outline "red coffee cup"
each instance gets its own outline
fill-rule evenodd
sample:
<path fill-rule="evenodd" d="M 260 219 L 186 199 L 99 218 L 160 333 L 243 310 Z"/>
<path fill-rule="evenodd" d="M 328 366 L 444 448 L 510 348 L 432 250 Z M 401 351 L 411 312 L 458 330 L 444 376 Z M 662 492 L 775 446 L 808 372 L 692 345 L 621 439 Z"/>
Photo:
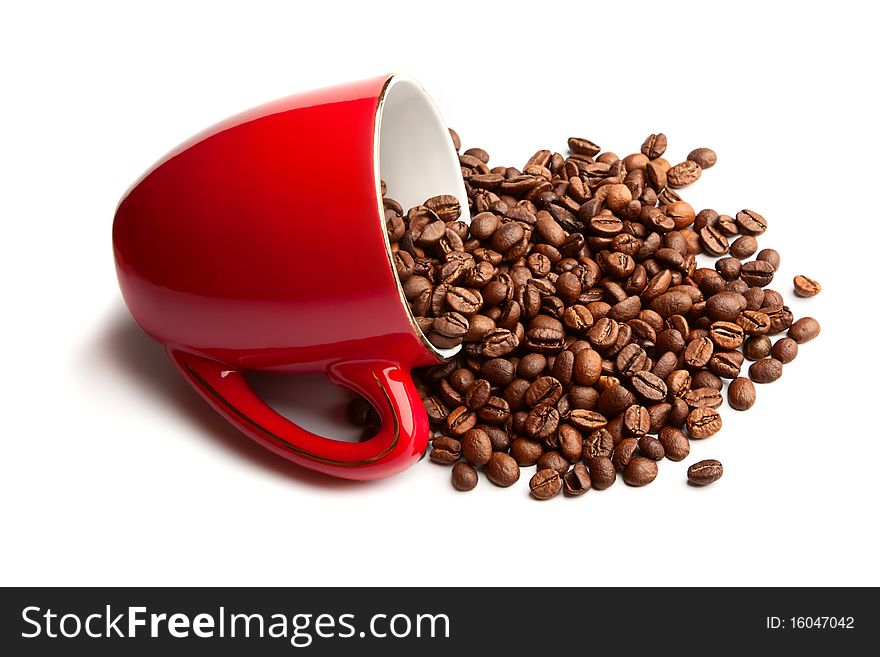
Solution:
<path fill-rule="evenodd" d="M 163 343 L 185 378 L 222 416 L 264 447 L 305 467 L 348 479 L 376 479 L 402 471 L 421 457 L 430 438 L 427 416 L 409 371 L 414 367 L 440 363 L 458 351 L 435 349 L 414 322 L 393 266 L 384 216 L 380 179 L 386 182 L 388 194 L 407 208 L 437 194 L 457 195 L 467 222 L 467 201 L 455 148 L 434 103 L 414 80 L 397 74 L 288 97 L 244 112 L 209 129 L 167 154 L 126 193 L 117 209 L 112 233 L 119 284 L 132 316 L 148 334 Z M 273 410 L 252 391 L 243 374 L 250 369 L 295 374 L 318 372 L 366 397 L 378 411 L 383 425 L 376 437 L 358 444 L 315 435 Z"/>

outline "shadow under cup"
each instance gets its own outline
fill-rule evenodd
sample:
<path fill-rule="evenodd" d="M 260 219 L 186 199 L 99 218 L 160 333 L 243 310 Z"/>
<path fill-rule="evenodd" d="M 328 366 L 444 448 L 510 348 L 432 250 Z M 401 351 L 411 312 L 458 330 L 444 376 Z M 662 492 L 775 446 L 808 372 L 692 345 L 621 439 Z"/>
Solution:
<path fill-rule="evenodd" d="M 399 472 L 421 458 L 430 437 L 426 414 L 410 374 L 411 368 L 441 362 L 461 349 L 436 349 L 417 326 L 398 280 L 385 225 L 380 180 L 386 182 L 387 194 L 407 209 L 441 193 L 456 195 L 468 223 L 467 198 L 453 141 L 433 102 L 414 79 L 393 75 L 292 96 L 249 110 L 206 130 L 168 154 L 131 187 L 121 201 L 113 224 L 114 251 L 121 290 L 133 317 L 147 333 L 164 344 L 182 375 L 221 416 L 266 448 L 305 467 L 348 479 L 375 479 Z M 333 421 L 319 435 L 297 425 L 290 405 L 280 415 L 253 391 L 245 373 L 318 374 L 365 397 L 378 411 L 383 426 L 373 439 L 360 443 L 333 440 Z"/>

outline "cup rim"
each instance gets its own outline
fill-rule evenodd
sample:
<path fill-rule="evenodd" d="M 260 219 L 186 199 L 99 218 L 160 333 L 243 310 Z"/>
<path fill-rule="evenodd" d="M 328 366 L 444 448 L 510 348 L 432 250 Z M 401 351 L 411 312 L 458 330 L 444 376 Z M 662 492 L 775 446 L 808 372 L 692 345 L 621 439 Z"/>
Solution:
<path fill-rule="evenodd" d="M 381 129 L 383 113 L 390 89 L 398 82 L 408 82 L 416 88 L 439 123 L 449 130 L 433 100 L 421 84 L 414 77 L 395 71 L 387 77 L 378 98 L 374 124 L 373 162 L 375 191 L 376 191 L 381 230 L 388 260 L 395 282 L 399 299 L 404 309 L 408 321 L 414 332 L 428 352 L 441 362 L 447 362 L 459 354 L 463 348 L 462 344 L 451 348 L 440 348 L 433 345 L 419 326 L 403 291 L 402 283 L 393 260 L 393 256 L 382 210 L 384 206 L 381 185 L 381 174 L 380 170 L 381 158 Z M 462 206 L 462 220 L 469 225 L 471 217 L 466 201 Z M 448 141 L 449 155 L 457 162 L 458 156 L 450 135 Z M 467 200 L 466 191 L 462 180 L 459 190 L 450 190 L 461 194 L 460 200 Z"/>

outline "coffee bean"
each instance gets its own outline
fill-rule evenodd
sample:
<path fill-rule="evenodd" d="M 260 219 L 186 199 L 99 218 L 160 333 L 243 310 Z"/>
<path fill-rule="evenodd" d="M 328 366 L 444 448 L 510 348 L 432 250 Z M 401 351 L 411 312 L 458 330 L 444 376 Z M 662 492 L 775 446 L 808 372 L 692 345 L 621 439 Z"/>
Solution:
<path fill-rule="evenodd" d="M 698 180 L 702 172 L 701 166 L 697 163 L 691 160 L 687 160 L 672 167 L 667 173 L 667 181 L 669 186 L 673 188 L 681 188 L 689 185 Z"/>
<path fill-rule="evenodd" d="M 798 351 L 798 344 L 794 339 L 786 337 L 780 339 L 774 344 L 770 350 L 770 354 L 777 360 L 784 364 L 790 363 L 796 358 Z"/>
<path fill-rule="evenodd" d="M 458 491 L 469 491 L 476 487 L 478 480 L 478 475 L 475 469 L 466 463 L 459 462 L 454 465 L 452 469 L 452 484 Z"/>
<path fill-rule="evenodd" d="M 600 394 L 597 406 L 600 413 L 606 417 L 615 417 L 624 412 L 626 408 L 636 403 L 636 397 L 630 390 L 614 381 L 609 381 L 608 387 Z M 640 372 L 637 376 L 647 375 L 651 377 L 665 388 L 665 384 L 654 376 L 647 372 Z M 656 391 L 646 384 L 644 385 L 652 394 Z M 631 380 L 635 382 L 636 376 Z"/>
<path fill-rule="evenodd" d="M 591 458 L 589 464 L 589 471 L 592 487 L 597 490 L 603 490 L 608 488 L 613 485 L 616 479 L 616 470 L 610 458 L 603 456 Z"/>
<path fill-rule="evenodd" d="M 568 145 L 571 152 L 574 153 L 591 157 L 597 155 L 601 150 L 599 146 L 589 140 L 582 138 L 572 137 L 568 139 Z"/>
<path fill-rule="evenodd" d="M 641 371 L 634 375 L 631 380 L 636 392 L 649 401 L 657 402 L 662 400 L 666 397 L 667 389 L 665 382 L 651 372 Z"/>
<path fill-rule="evenodd" d="M 550 469 L 544 469 L 538 471 L 530 480 L 529 485 L 531 494 L 535 499 L 542 500 L 550 499 L 558 494 L 562 488 L 562 478 L 556 470 Z"/>
<path fill-rule="evenodd" d="M 783 372 L 783 363 L 774 358 L 764 358 L 753 363 L 749 369 L 749 377 L 756 383 L 764 384 L 775 381 L 781 377 Z"/>
<path fill-rule="evenodd" d="M 510 418 L 510 406 L 507 400 L 492 394 L 486 402 L 477 412 L 478 417 L 484 422 L 494 425 L 499 425 L 504 423 Z"/>
<path fill-rule="evenodd" d="M 550 451 L 545 451 L 538 460 L 536 465 L 538 470 L 548 469 L 552 469 L 556 471 L 561 475 L 566 473 L 571 465 L 567 459 L 558 451 L 552 450 Z"/>
<path fill-rule="evenodd" d="M 685 315 L 691 310 L 693 303 L 691 296 L 680 290 L 675 290 L 666 292 L 660 295 L 651 302 L 650 308 L 665 318 L 675 315 Z"/>
<path fill-rule="evenodd" d="M 723 383 L 720 377 L 705 369 L 701 369 L 694 373 L 692 377 L 691 386 L 694 389 L 705 388 L 711 388 L 721 392 L 723 387 Z"/>
<path fill-rule="evenodd" d="M 701 486 L 708 485 L 720 479 L 723 473 L 723 467 L 719 460 L 712 459 L 696 462 L 688 468 L 687 475 L 688 480 L 692 485 Z"/>
<path fill-rule="evenodd" d="M 746 209 L 736 213 L 736 223 L 739 228 L 744 234 L 753 235 L 758 235 L 763 233 L 767 228 L 767 223 L 763 216 L 751 210 Z"/>
<path fill-rule="evenodd" d="M 652 134 L 647 137 L 641 147 L 641 153 L 651 160 L 659 158 L 665 153 L 667 146 L 667 139 L 666 135 L 662 133 Z"/>
<path fill-rule="evenodd" d="M 485 406 L 491 394 L 491 384 L 485 379 L 477 379 L 470 385 L 463 396 L 464 403 L 470 408 L 474 410 L 479 410 Z"/>
<path fill-rule="evenodd" d="M 708 337 L 702 337 L 691 340 L 688 344 L 684 352 L 684 362 L 690 367 L 696 369 L 701 368 L 707 365 L 714 351 L 712 340 Z"/>
<path fill-rule="evenodd" d="M 443 221 L 448 223 L 457 220 L 461 213 L 461 208 L 457 197 L 450 195 L 441 195 L 428 198 L 423 205 L 432 211 Z"/>
<path fill-rule="evenodd" d="M 592 431 L 603 427 L 607 425 L 607 420 L 605 416 L 596 411 L 576 408 L 571 410 L 565 418 L 573 426 L 582 431 Z"/>
<path fill-rule="evenodd" d="M 802 297 L 812 297 L 817 295 L 821 290 L 821 286 L 818 282 L 803 275 L 798 275 L 794 277 L 794 291 L 797 296 Z"/>
<path fill-rule="evenodd" d="M 756 399 L 756 393 L 754 385 L 750 379 L 743 377 L 738 377 L 731 382 L 728 389 L 728 401 L 731 408 L 741 411 L 747 410 L 752 407 Z"/>
<path fill-rule="evenodd" d="M 480 351 L 483 356 L 489 358 L 497 358 L 509 354 L 515 350 L 519 344 L 519 340 L 515 334 L 506 329 L 493 329 L 484 336 L 480 343 Z"/>
<path fill-rule="evenodd" d="M 690 449 L 690 444 L 688 439 L 684 432 L 677 428 L 670 426 L 666 426 L 661 429 L 658 436 L 660 442 L 664 449 L 666 458 L 675 461 L 681 461 L 689 455 Z"/>
<path fill-rule="evenodd" d="M 664 459 L 665 451 L 661 442 L 655 437 L 646 435 L 640 438 L 638 444 L 640 452 L 644 457 L 657 461 Z"/>
<path fill-rule="evenodd" d="M 698 235 L 703 249 L 710 255 L 718 256 L 728 252 L 729 248 L 728 240 L 720 230 L 713 226 L 706 226 L 698 231 Z"/>
<path fill-rule="evenodd" d="M 612 455 L 612 463 L 617 470 L 621 470 L 627 466 L 633 458 L 638 448 L 638 442 L 636 438 L 624 438 L 614 448 Z"/>
<path fill-rule="evenodd" d="M 480 293 L 476 291 L 461 287 L 450 287 L 445 296 L 445 301 L 449 308 L 463 315 L 472 315 L 479 311 L 483 303 Z M 409 280 L 419 278 L 414 276 Z"/>
<path fill-rule="evenodd" d="M 591 478 L 586 466 L 581 463 L 576 463 L 573 468 L 563 475 L 563 491 L 565 495 L 572 496 L 579 496 L 589 491 L 592 486 Z"/>
<path fill-rule="evenodd" d="M 771 339 L 765 335 L 757 335 L 747 338 L 743 345 L 743 352 L 746 358 L 750 360 L 758 360 L 767 357 L 771 351 Z"/>
<path fill-rule="evenodd" d="M 758 249 L 758 242 L 752 235 L 744 235 L 737 238 L 730 246 L 729 250 L 731 255 L 741 260 L 749 257 L 755 254 Z"/>
<path fill-rule="evenodd" d="M 626 465 L 623 475 L 624 482 L 628 485 L 637 487 L 646 485 L 652 482 L 656 479 L 658 472 L 658 466 L 656 460 L 639 456 L 634 458 Z"/>
<path fill-rule="evenodd" d="M 762 335 L 768 332 L 771 327 L 771 321 L 769 316 L 763 312 L 752 310 L 744 310 L 736 320 L 736 324 L 742 329 L 744 333 L 751 336 L 758 335 Z"/>
<path fill-rule="evenodd" d="M 524 428 L 526 434 L 536 439 L 545 439 L 557 430 L 560 419 L 559 413 L 556 408 L 547 404 L 543 404 L 535 407 L 528 414 Z"/>
<path fill-rule="evenodd" d="M 722 378 L 732 379 L 738 377 L 744 359 L 743 354 L 738 351 L 719 351 L 714 353 L 709 362 L 709 368 L 713 373 Z"/>
<path fill-rule="evenodd" d="M 691 390 L 683 396 L 684 401 L 692 408 L 706 407 L 716 409 L 722 405 L 722 397 L 719 390 L 709 387 L 703 388 L 696 388 Z"/>
<path fill-rule="evenodd" d="M 627 433 L 638 438 L 645 435 L 650 430 L 651 422 L 650 415 L 646 407 L 638 405 L 632 405 L 625 410 L 624 415 L 624 427 Z"/>
<path fill-rule="evenodd" d="M 492 452 L 492 445 L 488 434 L 484 430 L 477 428 L 473 428 L 464 434 L 461 440 L 461 452 L 464 459 L 470 464 L 474 466 L 482 466 L 489 462 Z"/>
<path fill-rule="evenodd" d="M 756 255 L 756 261 L 765 262 L 771 265 L 774 271 L 778 270 L 780 265 L 780 255 L 775 249 L 763 249 Z"/>
<path fill-rule="evenodd" d="M 519 479 L 520 473 L 520 469 L 515 460 L 510 455 L 495 451 L 484 469 L 487 478 L 494 484 L 501 487 L 509 487 Z"/>
<path fill-rule="evenodd" d="M 743 344 L 744 336 L 744 332 L 742 327 L 735 323 L 722 321 L 712 323 L 709 329 L 709 339 L 716 345 L 722 349 L 729 350 L 735 349 Z"/>
<path fill-rule="evenodd" d="M 717 161 L 717 155 L 712 149 L 706 148 L 698 148 L 691 151 L 687 156 L 687 160 L 694 162 L 699 165 L 703 169 L 708 169 L 715 165 Z"/>
<path fill-rule="evenodd" d="M 541 376 L 532 383 L 526 391 L 525 398 L 525 402 L 530 408 L 543 404 L 554 404 L 559 400 L 563 393 L 563 389 L 561 383 L 555 378 L 548 376 Z"/>
<path fill-rule="evenodd" d="M 446 424 L 449 431 L 453 436 L 460 436 L 464 434 L 475 426 L 477 418 L 474 412 L 462 404 L 450 412 L 446 417 Z"/>
<path fill-rule="evenodd" d="M 745 310 L 747 302 L 744 296 L 735 292 L 724 291 L 713 295 L 706 301 L 706 312 L 713 321 L 720 321 L 735 322 L 741 312 Z"/>
<path fill-rule="evenodd" d="M 721 429 L 722 423 L 720 414 L 712 408 L 704 407 L 699 407 L 694 409 L 688 414 L 686 422 L 688 433 L 691 438 L 700 439 L 706 438 L 715 434 Z"/>
<path fill-rule="evenodd" d="M 740 277 L 748 286 L 764 287 L 772 281 L 775 271 L 775 269 L 771 263 L 764 260 L 753 260 L 742 265 Z"/>
<path fill-rule="evenodd" d="M 456 439 L 444 436 L 437 436 L 432 441 L 432 448 L 429 457 L 434 462 L 445 465 L 450 465 L 457 462 L 461 456 L 462 450 L 462 444 Z"/>

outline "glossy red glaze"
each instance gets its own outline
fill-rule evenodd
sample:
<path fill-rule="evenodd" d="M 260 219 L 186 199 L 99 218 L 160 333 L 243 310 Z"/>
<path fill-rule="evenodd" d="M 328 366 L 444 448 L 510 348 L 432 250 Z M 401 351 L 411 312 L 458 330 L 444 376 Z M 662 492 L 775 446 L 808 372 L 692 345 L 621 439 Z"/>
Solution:
<path fill-rule="evenodd" d="M 163 343 L 186 378 L 215 409 L 252 438 L 278 454 L 309 468 L 353 480 L 389 476 L 408 467 L 423 454 L 430 434 L 426 415 L 410 376 L 411 367 L 439 362 L 423 343 L 406 310 L 390 260 L 376 172 L 375 152 L 377 111 L 388 76 L 289 97 L 230 118 L 171 152 L 130 189 L 118 207 L 112 231 L 120 287 L 133 317 L 146 332 Z M 380 413 L 384 424 L 378 436 L 362 444 L 335 441 L 312 434 L 275 412 L 250 390 L 241 372 L 252 369 L 299 373 L 319 372 L 367 397 Z"/>

